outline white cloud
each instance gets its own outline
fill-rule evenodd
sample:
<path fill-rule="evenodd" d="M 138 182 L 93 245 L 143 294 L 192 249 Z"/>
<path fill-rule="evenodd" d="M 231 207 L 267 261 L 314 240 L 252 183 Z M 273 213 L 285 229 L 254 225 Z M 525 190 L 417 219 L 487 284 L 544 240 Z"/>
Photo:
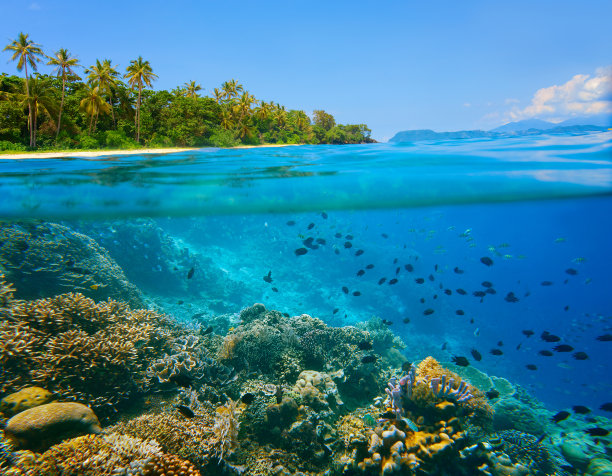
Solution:
<path fill-rule="evenodd" d="M 538 90 L 527 107 L 521 109 L 517 106 L 513 107 L 507 114 L 509 120 L 516 121 L 531 118 L 547 119 L 559 121 L 576 116 L 588 116 L 598 114 L 612 114 L 612 65 L 604 68 L 598 68 L 593 76 L 585 74 L 578 74 L 562 85 L 555 85 Z"/>

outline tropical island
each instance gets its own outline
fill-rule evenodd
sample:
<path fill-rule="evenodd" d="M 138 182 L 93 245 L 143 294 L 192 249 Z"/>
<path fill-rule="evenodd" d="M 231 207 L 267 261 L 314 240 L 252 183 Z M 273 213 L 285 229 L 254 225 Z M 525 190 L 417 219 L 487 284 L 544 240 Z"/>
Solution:
<path fill-rule="evenodd" d="M 48 56 L 27 34 L 21 33 L 4 48 L 25 78 L 0 72 L 0 151 L 8 153 L 39 150 L 67 150 L 126 149 L 184 147 L 231 147 L 243 145 L 288 144 L 350 144 L 375 142 L 366 124 L 337 124 L 333 116 L 323 110 L 314 110 L 311 118 L 303 110 L 293 110 L 272 101 L 259 100 L 234 78 L 212 90 L 212 97 L 201 96 L 202 86 L 192 80 L 170 91 L 151 89 L 157 77 L 150 63 L 140 56 L 130 62 L 124 73 L 109 59 L 98 60 L 88 67 L 79 64 L 77 57 L 63 48 Z M 54 68 L 52 74 L 40 74 L 38 68 L 42 63 Z"/>

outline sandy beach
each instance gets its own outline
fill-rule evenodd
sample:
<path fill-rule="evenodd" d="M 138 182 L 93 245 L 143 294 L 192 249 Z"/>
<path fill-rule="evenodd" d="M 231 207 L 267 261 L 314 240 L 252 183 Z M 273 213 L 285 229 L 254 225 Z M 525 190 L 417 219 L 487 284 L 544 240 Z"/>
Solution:
<path fill-rule="evenodd" d="M 149 149 L 145 148 L 144 149 L 116 150 L 77 151 L 79 150 L 57 152 L 36 152 L 0 153 L 0 159 L 33 159 L 56 158 L 68 157 L 91 158 L 106 156 L 123 155 L 146 154 L 167 154 L 199 150 L 199 148 L 167 148 Z M 291 146 L 297 144 L 267 144 L 265 145 L 244 145 L 233 147 L 231 149 L 244 149 L 264 147 L 282 147 Z"/>

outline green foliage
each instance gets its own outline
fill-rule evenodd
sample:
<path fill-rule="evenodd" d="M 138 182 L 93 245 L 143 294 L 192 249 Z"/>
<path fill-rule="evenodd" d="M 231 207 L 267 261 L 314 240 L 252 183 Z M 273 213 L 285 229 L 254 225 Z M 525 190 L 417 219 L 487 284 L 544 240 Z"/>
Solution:
<path fill-rule="evenodd" d="M 172 91 L 147 89 L 157 77 L 153 72 L 150 64 L 141 57 L 131 62 L 124 77 L 129 84 L 123 82 L 115 66 L 107 59 L 97 62 L 85 70 L 85 78 L 81 79 L 73 70 L 80 66 L 67 50 L 59 49 L 47 64 L 55 67 L 53 75 L 29 75 L 28 80 L 4 73 L 0 74 L 0 142 L 2 150 L 20 150 L 28 144 L 48 149 L 94 148 L 136 148 L 143 143 L 150 147 L 230 147 L 242 144 L 337 144 L 374 142 L 366 125 L 339 125 L 332 115 L 322 110 L 314 110 L 312 121 L 303 110 L 289 110 L 277 103 L 259 101 L 234 79 L 224 82 L 220 88 L 212 88 L 213 98 L 199 96 L 202 87 L 195 81 L 190 81 Z M 42 51 L 23 34 L 5 49 L 13 53 L 19 67 L 34 70 Z"/>

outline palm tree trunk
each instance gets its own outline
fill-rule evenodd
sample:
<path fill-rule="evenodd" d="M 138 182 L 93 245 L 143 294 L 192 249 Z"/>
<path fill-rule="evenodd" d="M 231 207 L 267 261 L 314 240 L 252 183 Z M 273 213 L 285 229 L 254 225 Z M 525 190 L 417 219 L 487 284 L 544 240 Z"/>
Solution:
<path fill-rule="evenodd" d="M 137 142 L 140 143 L 139 141 L 140 135 L 140 117 L 141 97 L 142 85 L 142 81 L 139 81 L 139 93 L 138 98 L 137 113 L 138 117 L 137 122 Z"/>
<path fill-rule="evenodd" d="M 113 128 L 116 129 L 116 122 L 114 112 L 114 107 L 112 91 L 111 90 L 110 95 L 109 102 L 111 107 L 111 111 L 113 124 Z"/>
<path fill-rule="evenodd" d="M 30 147 L 33 147 L 33 140 L 32 123 L 33 125 L 32 116 L 32 110 L 31 105 L 29 101 L 30 94 L 29 93 L 28 74 L 27 69 L 27 61 L 24 61 L 26 81 L 26 94 L 28 98 L 28 126 L 30 134 Z"/>
<path fill-rule="evenodd" d="M 56 134 L 56 142 L 57 140 L 59 135 L 61 123 L 61 119 L 64 102 L 65 92 L 65 82 L 66 78 L 65 77 L 65 72 L 63 75 L 63 79 L 62 96 L 61 101 L 58 118 L 58 122 Z"/>
<path fill-rule="evenodd" d="M 33 125 L 33 146 L 35 149 L 36 145 L 36 134 L 37 122 L 36 111 L 36 107 L 34 107 L 33 115 L 32 119 Z"/>

